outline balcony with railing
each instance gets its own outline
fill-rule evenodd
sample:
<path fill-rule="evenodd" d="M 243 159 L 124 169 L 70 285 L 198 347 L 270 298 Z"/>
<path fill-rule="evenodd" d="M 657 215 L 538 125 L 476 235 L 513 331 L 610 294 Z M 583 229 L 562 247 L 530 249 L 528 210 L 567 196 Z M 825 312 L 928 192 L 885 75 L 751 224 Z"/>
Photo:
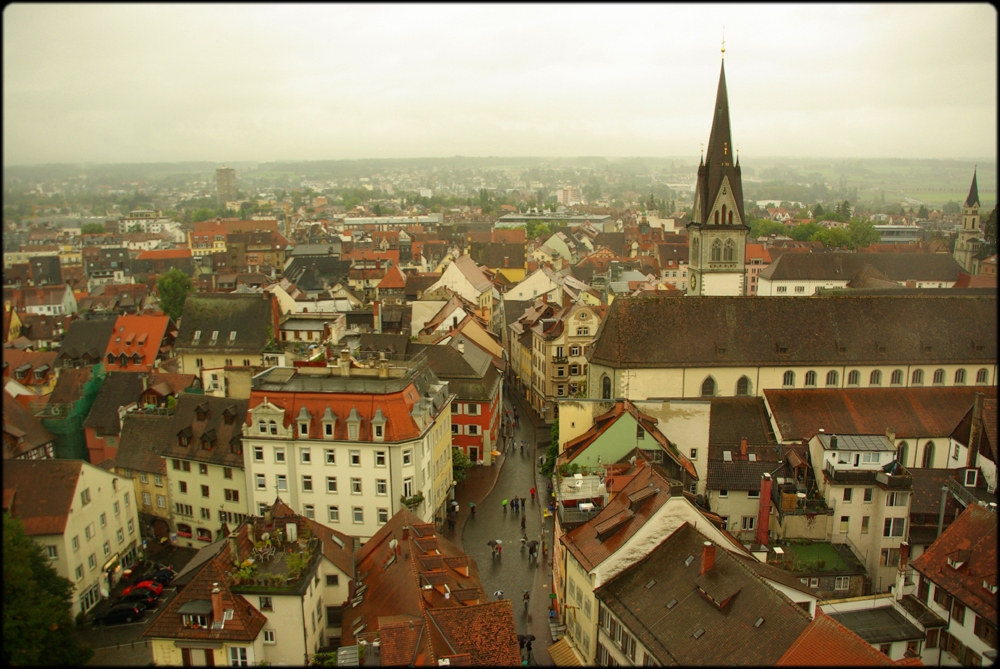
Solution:
<path fill-rule="evenodd" d="M 894 462 L 885 467 L 870 469 L 836 469 L 831 461 L 825 461 L 823 469 L 825 477 L 829 482 L 840 484 L 877 484 L 884 488 L 895 489 L 912 489 L 912 477 L 906 469 Z"/>
<path fill-rule="evenodd" d="M 552 356 L 552 364 L 564 364 L 568 363 L 568 358 L 565 356 Z"/>
<path fill-rule="evenodd" d="M 573 525 L 586 522 L 597 515 L 603 508 L 605 493 L 602 478 L 596 475 L 586 475 L 578 474 L 559 479 L 556 491 L 556 497 L 560 523 L 564 525 Z"/>

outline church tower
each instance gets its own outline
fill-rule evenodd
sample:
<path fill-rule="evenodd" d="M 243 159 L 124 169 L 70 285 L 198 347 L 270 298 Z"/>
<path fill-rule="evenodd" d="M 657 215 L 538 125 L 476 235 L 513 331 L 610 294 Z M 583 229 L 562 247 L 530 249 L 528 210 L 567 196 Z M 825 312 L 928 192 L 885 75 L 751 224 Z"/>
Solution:
<path fill-rule="evenodd" d="M 741 170 L 737 155 L 734 162 L 724 65 L 723 60 L 707 154 L 703 156 L 698 171 L 692 222 L 687 225 L 689 236 L 689 268 L 688 295 L 743 295 L 746 234 L 750 229 L 745 225 Z"/>
<path fill-rule="evenodd" d="M 969 194 L 963 206 L 962 224 L 957 237 L 953 256 L 965 271 L 973 275 L 978 274 L 980 261 L 976 256 L 979 251 L 981 242 L 980 221 L 980 204 L 977 183 L 977 175 L 975 170 Z"/>

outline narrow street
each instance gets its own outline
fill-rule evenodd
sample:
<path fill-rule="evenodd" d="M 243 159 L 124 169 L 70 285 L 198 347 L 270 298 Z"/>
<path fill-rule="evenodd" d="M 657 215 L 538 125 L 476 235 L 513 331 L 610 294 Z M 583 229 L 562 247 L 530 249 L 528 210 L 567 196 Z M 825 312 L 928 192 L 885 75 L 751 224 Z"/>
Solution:
<path fill-rule="evenodd" d="M 486 593 L 493 599 L 492 593 L 501 589 L 505 599 L 512 600 L 518 633 L 535 635 L 530 665 L 552 665 L 546 649 L 551 643 L 548 621 L 549 594 L 551 587 L 551 554 L 552 518 L 543 521 L 541 501 L 545 495 L 545 481 L 537 474 L 539 457 L 544 454 L 544 446 L 539 452 L 536 448 L 536 428 L 524 414 L 524 408 L 519 408 L 520 419 L 504 461 L 495 485 L 478 506 L 475 516 L 469 516 L 462 529 L 461 543 L 464 551 L 476 560 Z M 520 550 L 520 521 L 523 514 L 526 519 L 525 532 L 529 540 L 538 541 L 538 560 L 530 563 L 526 551 L 522 554 Z M 516 496 L 526 498 L 527 509 L 521 514 L 514 514 L 510 502 Z M 500 558 L 495 560 L 487 543 L 491 540 L 501 540 L 503 549 Z M 531 594 L 528 613 L 524 611 L 522 597 L 525 590 Z M 536 502 L 532 502 L 530 492 L 531 487 L 536 487 Z M 527 442 L 524 452 L 520 452 L 521 438 Z M 512 410 L 515 405 L 507 398 L 505 406 Z M 545 555 L 541 550 L 543 540 L 549 550 Z M 509 500 L 505 514 L 502 505 L 504 499 Z M 539 434 L 548 428 L 540 427 Z"/>

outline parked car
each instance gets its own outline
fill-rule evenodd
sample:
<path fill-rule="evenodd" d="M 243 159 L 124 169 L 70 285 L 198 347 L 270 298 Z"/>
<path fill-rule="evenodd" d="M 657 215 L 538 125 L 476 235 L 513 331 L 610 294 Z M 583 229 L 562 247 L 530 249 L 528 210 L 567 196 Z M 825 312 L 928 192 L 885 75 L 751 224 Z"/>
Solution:
<path fill-rule="evenodd" d="M 164 569 L 156 572 L 148 578 L 164 586 L 170 583 L 175 578 L 176 574 L 172 569 Z"/>
<path fill-rule="evenodd" d="M 144 588 L 133 590 L 131 593 L 120 598 L 119 603 L 136 605 L 141 610 L 147 610 L 155 606 L 158 597 L 151 591 Z"/>
<path fill-rule="evenodd" d="M 147 579 L 129 586 L 122 591 L 122 596 L 127 595 L 133 591 L 140 588 L 145 588 L 154 592 L 158 596 L 162 593 L 163 585 L 151 579 Z"/>
<path fill-rule="evenodd" d="M 142 612 L 135 604 L 118 604 L 113 606 L 103 615 L 95 619 L 94 623 L 101 626 L 125 623 L 130 623 L 142 617 Z"/>

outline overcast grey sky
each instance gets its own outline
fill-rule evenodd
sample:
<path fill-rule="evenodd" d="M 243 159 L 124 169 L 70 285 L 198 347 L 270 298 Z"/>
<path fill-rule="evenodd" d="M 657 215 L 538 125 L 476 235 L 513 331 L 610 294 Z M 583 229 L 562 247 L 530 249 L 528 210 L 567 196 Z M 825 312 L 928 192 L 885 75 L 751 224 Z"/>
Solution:
<path fill-rule="evenodd" d="M 77 5 L 7 5 L 3 18 L 4 165 L 51 162 L 255 161 L 444 156 L 695 156 L 708 137 L 719 72 L 721 38 L 725 27 L 727 77 L 733 136 L 745 162 L 752 156 L 953 158 L 997 159 L 997 15 L 987 4 L 785 5 L 452 5 Z"/>

